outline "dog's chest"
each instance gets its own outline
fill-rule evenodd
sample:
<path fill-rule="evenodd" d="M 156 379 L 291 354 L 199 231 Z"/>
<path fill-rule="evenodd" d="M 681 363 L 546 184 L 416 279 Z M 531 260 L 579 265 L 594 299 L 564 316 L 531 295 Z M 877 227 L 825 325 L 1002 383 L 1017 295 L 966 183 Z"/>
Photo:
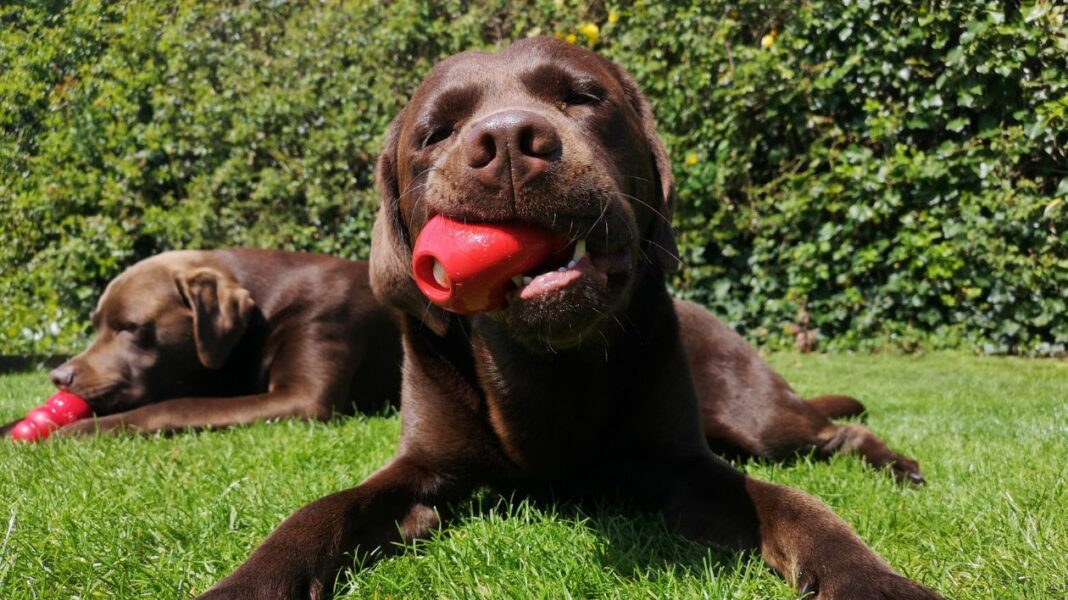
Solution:
<path fill-rule="evenodd" d="M 553 478 L 586 468 L 589 464 L 603 461 L 606 456 L 617 451 L 619 425 L 625 419 L 627 402 L 618 385 L 603 373 L 586 371 L 569 365 L 557 365 L 551 368 L 536 364 L 513 364 L 504 366 L 491 364 L 480 373 L 486 398 L 486 414 L 490 425 L 506 457 L 522 477 Z"/>

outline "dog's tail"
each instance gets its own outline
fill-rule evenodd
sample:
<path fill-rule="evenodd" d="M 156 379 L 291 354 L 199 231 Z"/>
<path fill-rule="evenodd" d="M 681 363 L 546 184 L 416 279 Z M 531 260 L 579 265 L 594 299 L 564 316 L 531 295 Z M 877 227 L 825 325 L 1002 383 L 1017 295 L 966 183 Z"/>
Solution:
<path fill-rule="evenodd" d="M 824 395 L 806 399 L 810 405 L 827 418 L 832 419 L 855 417 L 863 415 L 866 411 L 864 405 L 856 399 L 849 396 L 841 395 Z"/>

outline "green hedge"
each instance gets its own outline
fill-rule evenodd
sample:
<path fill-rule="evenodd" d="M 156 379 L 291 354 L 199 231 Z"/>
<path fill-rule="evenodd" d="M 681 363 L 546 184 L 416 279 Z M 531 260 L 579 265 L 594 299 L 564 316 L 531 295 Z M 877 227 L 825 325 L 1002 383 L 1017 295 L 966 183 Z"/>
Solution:
<path fill-rule="evenodd" d="M 674 283 L 680 294 L 704 302 L 750 337 L 770 344 L 789 343 L 797 328 L 818 329 L 824 348 L 953 347 L 997 353 L 1058 354 L 1068 345 L 1068 206 L 1068 44 L 1065 7 L 1053 3 L 866 0 L 646 2 L 606 5 L 599 2 L 414 1 L 324 3 L 130 0 L 22 1 L 0 7 L 0 260 L 6 309 L 0 328 L 0 353 L 70 351 L 84 339 L 88 311 L 106 282 L 133 261 L 169 248 L 243 245 L 315 250 L 349 257 L 366 256 L 373 206 L 372 167 L 385 127 L 424 72 L 439 57 L 470 47 L 492 47 L 531 33 L 556 34 L 594 47 L 629 68 L 651 96 L 675 165 L 683 204 L 678 220 L 687 267 Z"/>

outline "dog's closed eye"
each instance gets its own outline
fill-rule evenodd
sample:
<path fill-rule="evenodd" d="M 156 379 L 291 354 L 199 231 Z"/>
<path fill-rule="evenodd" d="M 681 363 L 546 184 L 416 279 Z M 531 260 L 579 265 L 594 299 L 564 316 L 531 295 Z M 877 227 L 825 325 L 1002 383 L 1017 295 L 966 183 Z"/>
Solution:
<path fill-rule="evenodd" d="M 456 132 L 450 127 L 439 127 L 429 132 L 423 140 L 422 147 L 425 148 L 435 145 L 451 137 Z"/>
<path fill-rule="evenodd" d="M 128 332 L 132 333 L 137 331 L 143 327 L 143 325 L 130 321 L 119 321 L 113 325 L 113 329 L 117 332 Z"/>

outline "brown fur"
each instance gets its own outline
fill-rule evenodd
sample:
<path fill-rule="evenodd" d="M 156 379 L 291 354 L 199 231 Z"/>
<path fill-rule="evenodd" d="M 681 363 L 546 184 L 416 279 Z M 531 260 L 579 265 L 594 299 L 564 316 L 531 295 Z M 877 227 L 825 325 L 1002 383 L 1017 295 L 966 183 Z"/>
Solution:
<path fill-rule="evenodd" d="M 58 431 L 59 435 L 124 429 L 145 432 L 224 426 L 285 417 L 326 419 L 335 413 L 377 410 L 399 399 L 401 350 L 395 317 L 371 297 L 367 263 L 307 254 L 263 250 L 173 251 L 137 263 L 109 284 L 92 318 L 97 336 L 85 351 L 53 370 L 55 385 L 85 397 L 98 418 L 75 422 Z"/>
<path fill-rule="evenodd" d="M 522 40 L 496 55 L 464 53 L 436 65 L 390 128 L 378 175 L 383 199 L 372 252 L 372 283 L 380 299 L 405 311 L 402 437 L 395 459 L 361 485 L 308 504 L 280 525 L 243 565 L 203 596 L 207 598 L 319 598 L 328 595 L 338 569 L 374 549 L 427 534 L 437 523 L 432 511 L 483 485 L 557 498 L 591 499 L 614 493 L 662 514 L 684 534 L 723 547 L 757 551 L 802 592 L 814 591 L 819 598 L 936 598 L 935 593 L 896 574 L 823 504 L 802 492 L 748 478 L 709 452 L 682 336 L 679 316 L 665 289 L 664 270 L 674 267 L 668 222 L 674 195 L 666 155 L 654 132 L 650 110 L 631 79 L 615 65 L 584 49 L 543 38 Z M 588 236 L 591 254 L 602 265 L 565 288 L 527 300 L 512 299 L 504 309 L 488 315 L 457 317 L 427 304 L 410 276 L 411 242 L 435 213 L 482 221 L 524 220 L 575 237 Z M 521 141 L 545 135 L 544 122 L 553 128 L 563 151 L 539 153 Z M 475 159 L 492 142 L 501 164 Z M 475 134 L 494 118 L 494 141 Z"/>
<path fill-rule="evenodd" d="M 701 409 L 703 430 L 712 449 L 726 456 L 754 456 L 773 459 L 784 459 L 808 452 L 824 458 L 838 452 L 856 452 L 873 467 L 890 469 L 898 480 L 919 483 L 925 481 L 917 463 L 910 458 L 894 452 L 863 424 L 834 424 L 830 418 L 860 416 L 864 411 L 863 404 L 847 396 L 822 396 L 803 402 L 783 378 L 772 370 L 744 339 L 702 307 L 689 302 L 675 301 L 674 305 Z"/>

